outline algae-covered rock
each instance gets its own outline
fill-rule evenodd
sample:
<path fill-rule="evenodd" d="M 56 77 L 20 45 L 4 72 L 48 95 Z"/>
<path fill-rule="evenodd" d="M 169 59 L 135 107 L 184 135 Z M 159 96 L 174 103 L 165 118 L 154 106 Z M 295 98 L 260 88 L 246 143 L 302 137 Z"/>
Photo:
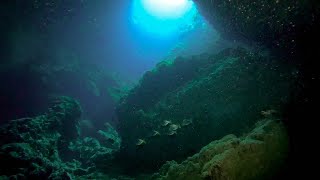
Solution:
<path fill-rule="evenodd" d="M 97 169 L 101 169 L 103 164 L 107 164 L 110 160 L 115 151 L 119 151 L 121 140 L 114 128 L 108 123 L 104 124 L 106 126 L 97 132 L 98 137 L 84 137 L 79 130 L 80 118 L 82 112 L 79 102 L 73 99 L 65 96 L 54 96 L 50 107 L 47 112 L 43 115 L 31 118 L 25 118 L 11 121 L 0 129 L 0 133 L 1 137 L 0 142 L 0 174 L 5 178 L 50 179 L 71 179 L 85 177 L 95 173 Z"/>
<path fill-rule="evenodd" d="M 116 131 L 109 123 L 105 123 L 104 128 L 96 132 L 96 136 L 92 137 L 93 136 L 86 136 L 80 133 L 80 136 L 74 141 L 70 142 L 68 147 L 73 153 L 75 158 L 81 162 L 84 167 L 89 167 L 90 171 L 97 170 L 92 173 L 97 173 L 101 171 L 103 172 L 109 169 L 111 165 L 111 161 L 114 157 L 114 155 L 120 148 L 121 143 L 121 139 Z M 92 176 L 97 176 L 97 178 L 101 178 L 96 174 Z M 87 173 L 88 177 L 91 176 Z"/>
<path fill-rule="evenodd" d="M 90 137 L 86 137 L 86 138 L 76 140 L 78 141 L 72 142 L 70 143 L 69 147 L 71 150 L 79 153 L 79 160 L 84 161 L 87 163 L 92 163 L 96 160 L 102 157 L 107 154 L 111 154 L 112 150 L 111 148 L 108 148 L 100 144 L 100 143 L 97 139 Z"/>
<path fill-rule="evenodd" d="M 283 125 L 278 121 L 271 119 L 266 119 L 257 123 L 253 131 L 241 137 L 237 137 L 234 135 L 228 135 L 219 140 L 214 141 L 202 148 L 199 153 L 196 154 L 179 164 L 173 161 L 169 162 L 162 167 L 159 173 L 153 175 L 151 179 L 164 180 L 200 180 L 204 179 L 225 180 L 238 180 L 261 179 L 265 179 L 272 178 L 283 165 L 288 153 L 288 139 L 286 131 Z"/>
<path fill-rule="evenodd" d="M 108 158 L 112 158 L 112 154 L 119 150 L 120 148 L 121 139 L 120 138 L 115 131 L 111 133 L 109 128 L 107 131 L 99 130 L 98 133 L 103 137 L 99 139 L 101 140 L 91 137 L 78 138 L 76 141 L 70 143 L 69 145 L 69 149 L 77 153 L 80 161 L 85 163 L 86 164 L 93 164 L 98 165 L 95 163 L 99 162 L 103 162 L 107 164 Z M 113 129 L 111 126 L 108 127 Z"/>
<path fill-rule="evenodd" d="M 110 144 L 109 147 L 111 147 L 115 150 L 119 150 L 120 148 L 121 143 L 121 139 L 117 132 L 109 123 L 105 123 L 104 128 L 104 129 L 98 131 L 98 133 L 103 144 Z"/>
<path fill-rule="evenodd" d="M 55 97 L 52 105 L 46 114 L 31 118 L 25 118 L 11 121 L 0 129 L 0 160 L 0 174 L 14 178 L 21 179 L 72 179 L 73 175 L 72 173 L 81 167 L 75 161 L 66 163 L 62 160 L 63 152 L 67 150 L 67 146 L 69 142 L 77 137 L 77 130 L 76 126 L 81 114 L 81 108 L 78 102 L 71 98 L 67 97 Z"/>
<path fill-rule="evenodd" d="M 122 139 L 122 147 L 119 154 L 119 162 L 123 162 L 124 166 L 135 171 L 140 167 L 142 170 L 155 169 L 168 160 L 180 160 L 198 151 L 202 147 L 212 141 L 230 133 L 238 134 L 255 123 L 257 118 L 264 116 L 260 113 L 270 109 L 274 111 L 281 112 L 282 105 L 287 102 L 290 91 L 290 87 L 295 80 L 296 69 L 282 63 L 276 58 L 272 57 L 267 54 L 256 53 L 240 48 L 235 49 L 228 49 L 215 55 L 204 54 L 187 58 L 179 58 L 171 64 L 160 65 L 156 70 L 146 73 L 140 82 L 121 103 L 117 109 L 119 122 L 118 131 Z M 142 138 L 146 143 L 142 146 L 137 147 L 136 142 Z M 160 136 L 153 136 L 155 130 L 159 132 Z"/>

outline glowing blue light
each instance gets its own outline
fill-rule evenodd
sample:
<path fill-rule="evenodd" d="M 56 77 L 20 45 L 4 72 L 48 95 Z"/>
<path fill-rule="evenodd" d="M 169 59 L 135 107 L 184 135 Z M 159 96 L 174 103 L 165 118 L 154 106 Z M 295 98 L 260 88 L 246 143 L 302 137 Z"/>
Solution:
<path fill-rule="evenodd" d="M 191 9 L 193 5 L 192 1 L 184 0 L 142 0 L 142 3 L 146 11 L 151 14 L 160 18 L 176 19 L 181 17 Z"/>
<path fill-rule="evenodd" d="M 186 26 L 191 24 L 196 13 L 196 9 L 194 3 L 190 0 L 136 0 L 133 2 L 132 17 L 133 23 L 139 27 L 143 31 L 159 36 L 166 36 L 171 35 L 174 33 L 178 33 L 179 30 L 183 30 L 185 25 Z"/>

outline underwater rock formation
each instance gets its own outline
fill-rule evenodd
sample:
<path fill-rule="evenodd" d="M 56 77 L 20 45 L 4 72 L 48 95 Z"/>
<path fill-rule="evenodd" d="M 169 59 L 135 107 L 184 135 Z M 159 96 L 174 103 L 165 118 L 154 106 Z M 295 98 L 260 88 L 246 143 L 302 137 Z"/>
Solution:
<path fill-rule="evenodd" d="M 234 135 L 228 135 L 219 140 L 213 141 L 201 149 L 200 152 L 180 163 L 174 161 L 170 161 L 163 165 L 159 172 L 155 174 L 149 179 L 164 180 L 201 180 L 205 179 L 224 180 L 268 179 L 277 174 L 279 170 L 284 163 L 288 152 L 288 139 L 286 131 L 282 123 L 273 119 L 265 119 L 258 122 L 253 130 L 249 133 L 241 137 L 238 137 Z"/>
<path fill-rule="evenodd" d="M 66 178 L 71 177 L 70 172 L 76 171 L 78 166 L 76 161 L 73 163 L 64 163 L 61 159 L 60 151 L 64 151 L 67 144 L 78 136 L 76 125 L 81 115 L 81 108 L 78 102 L 68 97 L 57 97 L 53 102 L 53 104 L 46 114 L 31 118 L 24 118 L 12 121 L 0 128 L 0 155 L 1 163 L 0 174 L 12 177 L 21 178 L 29 178 L 33 179 L 46 178 L 52 179 L 59 178 Z"/>
<path fill-rule="evenodd" d="M 279 49 L 279 48 L 287 50 L 288 54 L 295 53 L 294 49 L 296 46 L 300 33 L 306 33 L 302 29 L 311 27 L 317 25 L 318 21 L 316 16 L 320 14 L 320 5 L 319 1 L 291 0 L 261 0 L 257 1 L 245 0 L 194 0 L 201 14 L 226 38 L 231 38 L 237 40 L 244 40 L 250 43 L 257 42 L 262 45 Z"/>
<path fill-rule="evenodd" d="M 316 0 L 293 0 L 258 0 L 193 0 L 196 4 L 202 15 L 226 38 L 230 37 L 232 41 L 242 37 L 250 43 L 256 44 L 254 41 L 263 46 L 272 47 L 273 51 L 278 52 L 276 56 L 281 56 L 288 60 L 288 62 L 297 64 L 299 67 L 298 81 L 292 87 L 293 93 L 286 109 L 286 120 L 287 126 L 290 130 L 290 136 L 293 154 L 291 170 L 303 176 L 307 174 L 311 176 L 312 173 L 305 173 L 310 172 L 310 167 L 301 167 L 300 164 L 308 164 L 308 159 L 312 158 L 313 154 L 317 154 L 317 152 L 311 154 L 309 149 L 304 148 L 313 142 L 310 138 L 315 136 L 312 132 L 316 132 L 318 126 L 313 123 L 301 123 L 301 119 L 310 118 L 317 116 L 317 105 L 319 101 L 319 93 L 320 73 L 318 63 L 318 59 L 320 59 L 320 46 L 316 45 L 320 43 L 320 1 Z M 311 155 L 306 158 L 306 154 Z"/>
<path fill-rule="evenodd" d="M 80 118 L 82 111 L 79 103 L 73 99 L 65 96 L 55 97 L 51 106 L 45 114 L 31 118 L 24 118 L 16 120 L 12 120 L 0 128 L 0 138 L 0 174 L 3 179 L 11 178 L 24 179 L 72 179 L 76 177 L 87 176 L 94 174 L 100 167 L 102 163 L 106 163 L 112 158 L 112 154 L 120 148 L 121 140 L 117 133 L 109 123 L 106 123 L 104 129 L 98 131 L 96 134 L 102 136 L 98 139 L 91 137 L 83 137 L 78 127 Z"/>
<path fill-rule="evenodd" d="M 120 149 L 121 141 L 121 139 L 116 131 L 109 123 L 105 123 L 105 128 L 104 130 L 100 130 L 96 133 L 99 135 L 99 139 L 93 137 L 83 136 L 82 136 L 80 132 L 81 137 L 80 137 L 75 141 L 70 143 L 69 145 L 69 149 L 76 153 L 78 158 L 77 159 L 85 165 L 88 166 L 94 166 L 98 168 L 104 168 L 99 166 L 103 165 L 104 163 L 108 163 L 108 161 L 112 158 L 114 153 Z"/>
<path fill-rule="evenodd" d="M 144 170 L 156 169 L 168 160 L 180 160 L 196 152 L 213 140 L 230 133 L 237 134 L 255 123 L 257 118 L 262 116 L 260 112 L 271 108 L 280 111 L 290 93 L 290 86 L 295 80 L 295 69 L 281 64 L 277 59 L 265 54 L 254 53 L 241 48 L 236 49 L 228 49 L 215 55 L 201 55 L 188 58 L 178 58 L 171 64 L 161 64 L 153 71 L 146 73 L 140 82 L 121 103 L 117 109 L 119 121 L 118 131 L 122 139 L 122 146 L 118 156 L 118 162 L 122 162 L 129 172 L 138 171 L 139 167 Z M 137 148 L 136 142 L 140 139 L 145 139 L 145 144 L 141 147 Z M 160 136 L 153 136 L 155 130 L 159 132 Z"/>

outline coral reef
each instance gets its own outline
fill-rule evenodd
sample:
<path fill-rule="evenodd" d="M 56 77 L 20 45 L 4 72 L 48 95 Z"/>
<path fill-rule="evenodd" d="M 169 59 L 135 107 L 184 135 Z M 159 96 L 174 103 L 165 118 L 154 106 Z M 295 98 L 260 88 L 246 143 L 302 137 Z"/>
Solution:
<path fill-rule="evenodd" d="M 203 147 L 200 152 L 180 163 L 174 161 L 170 161 L 163 165 L 159 172 L 153 175 L 150 179 L 165 180 L 200 180 L 205 179 L 224 180 L 228 179 L 229 180 L 268 179 L 277 174 L 277 172 L 284 163 L 288 152 L 288 139 L 286 131 L 282 123 L 274 119 L 265 119 L 258 122 L 253 130 L 249 133 L 241 137 L 237 137 L 234 135 L 228 135 L 219 140 L 214 141 Z"/>
<path fill-rule="evenodd" d="M 127 172 L 136 171 L 139 167 L 143 170 L 157 169 L 160 165 L 168 160 L 180 160 L 196 152 L 202 147 L 215 139 L 231 133 L 237 134 L 255 123 L 257 118 L 262 116 L 261 111 L 268 109 L 273 109 L 281 111 L 282 105 L 286 102 L 290 92 L 290 86 L 295 80 L 295 68 L 284 65 L 275 58 L 265 54 L 255 53 L 241 48 L 225 50 L 215 55 L 205 54 L 188 58 L 178 58 L 171 64 L 161 64 L 155 70 L 146 73 L 140 82 L 118 106 L 117 111 L 119 120 L 118 131 L 122 139 L 122 146 L 117 161 L 122 163 L 127 168 Z M 137 148 L 136 142 L 142 138 L 146 143 L 141 147 Z M 159 132 L 160 136 L 153 137 L 154 131 Z"/>

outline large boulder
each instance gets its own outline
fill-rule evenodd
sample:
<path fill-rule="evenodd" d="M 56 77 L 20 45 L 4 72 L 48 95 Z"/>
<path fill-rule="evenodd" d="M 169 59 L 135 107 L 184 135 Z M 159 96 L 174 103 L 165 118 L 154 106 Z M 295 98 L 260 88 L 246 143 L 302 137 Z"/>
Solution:
<path fill-rule="evenodd" d="M 118 131 L 122 139 L 122 145 L 117 162 L 122 162 L 126 168 L 127 172 L 134 172 L 138 169 L 145 170 L 156 169 L 168 160 L 180 160 L 196 152 L 213 140 L 231 133 L 238 134 L 248 127 L 255 123 L 257 118 L 261 116 L 281 111 L 282 105 L 286 103 L 290 94 L 290 85 L 295 81 L 296 70 L 285 65 L 281 61 L 266 54 L 250 52 L 244 49 L 228 49 L 216 55 L 209 55 L 205 54 L 186 58 L 177 58 L 172 64 L 162 63 L 154 70 L 145 74 L 139 84 L 123 100 L 117 109 L 119 121 Z"/>

